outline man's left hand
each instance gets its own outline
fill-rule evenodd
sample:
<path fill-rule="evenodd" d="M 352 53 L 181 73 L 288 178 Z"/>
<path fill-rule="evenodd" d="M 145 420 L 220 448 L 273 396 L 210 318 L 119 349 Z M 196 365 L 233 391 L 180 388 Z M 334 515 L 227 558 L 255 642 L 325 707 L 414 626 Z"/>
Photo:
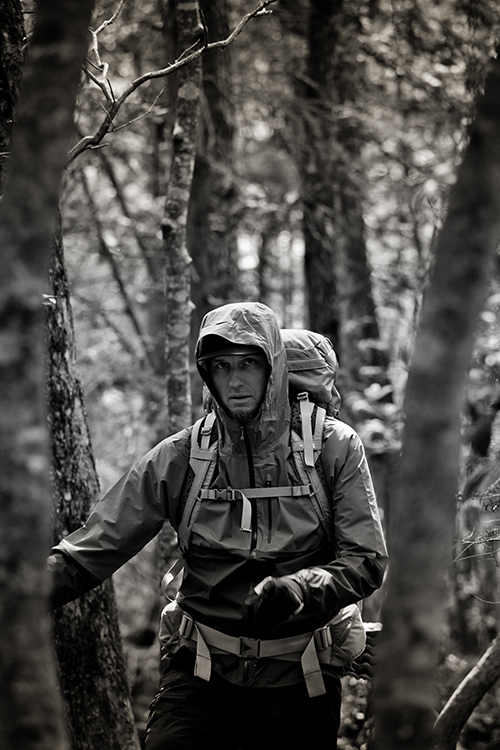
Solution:
<path fill-rule="evenodd" d="M 274 630 L 300 612 L 304 605 L 302 591 L 299 584 L 286 576 L 276 578 L 269 576 L 256 586 L 251 594 L 245 600 L 245 605 L 248 607 L 253 625 L 256 631 L 265 632 Z"/>

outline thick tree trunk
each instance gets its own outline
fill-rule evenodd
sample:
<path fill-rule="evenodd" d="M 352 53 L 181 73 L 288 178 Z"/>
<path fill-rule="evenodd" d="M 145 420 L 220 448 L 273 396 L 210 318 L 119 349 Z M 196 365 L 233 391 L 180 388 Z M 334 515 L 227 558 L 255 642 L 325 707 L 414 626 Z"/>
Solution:
<path fill-rule="evenodd" d="M 176 108 L 176 122 L 174 127 L 172 163 L 166 198 L 165 212 L 162 226 L 166 264 L 166 385 L 168 414 L 165 434 L 172 434 L 191 424 L 191 397 L 189 360 L 190 348 L 190 324 L 192 308 L 191 295 L 191 260 L 187 248 L 186 232 L 188 209 L 193 176 L 197 141 L 201 84 L 201 59 L 180 69 L 178 73 L 178 90 Z M 200 38 L 201 26 L 198 3 L 185 4 L 176 0 L 175 5 L 179 51 L 185 50 Z M 160 536 L 161 573 L 167 566 L 172 553 L 173 535 L 168 526 Z"/>
<path fill-rule="evenodd" d="M 352 19 L 346 18 L 343 1 L 311 0 L 308 31 L 308 55 L 306 79 L 309 83 L 303 89 L 304 103 L 303 112 L 304 144 L 301 168 L 304 206 L 305 265 L 309 323 L 312 328 L 330 337 L 339 354 L 343 369 L 352 385 L 357 385 L 360 367 L 365 364 L 359 345 L 360 340 L 377 339 L 379 335 L 371 289 L 371 279 L 366 256 L 362 210 L 363 197 L 360 180 L 356 173 L 360 143 L 356 124 L 340 116 L 341 108 L 358 94 L 352 90 L 352 39 L 348 42 L 343 36 L 347 27 L 352 28 Z"/>
<path fill-rule="evenodd" d="M 235 255 L 236 248 L 233 203 L 236 193 L 232 168 L 234 117 L 231 90 L 231 48 L 215 50 L 205 55 L 203 61 L 203 79 L 199 137 L 188 218 L 188 246 L 196 272 L 193 279 L 193 300 L 196 310 L 193 320 L 193 334 L 197 334 L 201 317 L 218 302 L 231 299 L 237 286 Z M 215 4 L 209 0 L 201 0 L 200 7 L 205 20 L 210 42 L 225 38 L 229 35 L 228 9 L 226 0 Z"/>
<path fill-rule="evenodd" d="M 191 351 L 194 347 L 202 317 L 216 305 L 234 298 L 238 288 L 237 275 L 234 201 L 237 195 L 232 168 L 234 122 L 231 89 L 231 47 L 224 50 L 215 50 L 204 55 L 199 134 L 189 207 L 187 230 L 187 247 L 193 262 L 192 287 L 192 298 L 195 306 L 191 324 Z M 202 0 L 200 4 L 208 31 L 209 43 L 229 36 L 228 10 L 226 0 L 218 3 Z M 194 405 L 199 408 L 201 404 L 201 382 L 196 373 L 192 383 Z"/>
<path fill-rule="evenodd" d="M 43 377 L 44 341 L 42 295 L 47 289 L 47 270 L 61 184 L 81 68 L 87 45 L 87 32 L 92 4 L 89 0 L 41 0 L 38 5 L 37 25 L 32 41 L 12 139 L 12 149 L 0 211 L 0 336 L 2 343 L 0 406 L 0 450 L 2 470 L 0 474 L 0 633 L 0 745 L 3 750 L 58 750 L 67 747 L 50 644 L 49 622 L 46 610 L 47 582 L 45 559 L 50 546 L 51 497 L 49 483 L 48 440 L 43 402 Z"/>
<path fill-rule="evenodd" d="M 469 146 L 450 197 L 449 211 L 437 244 L 435 265 L 429 289 L 424 302 L 404 408 L 407 420 L 404 445 L 393 511 L 391 558 L 376 693 L 376 747 L 382 750 L 429 750 L 435 739 L 433 730 L 435 706 L 433 684 L 441 628 L 444 618 L 445 578 L 450 559 L 455 520 L 460 434 L 460 417 L 466 373 L 470 360 L 476 322 L 484 301 L 492 269 L 492 261 L 500 239 L 500 63 L 494 59 L 478 111 Z"/>
<path fill-rule="evenodd" d="M 67 723 L 73 750 L 139 750 L 139 742 L 134 724 L 112 583 L 108 582 L 79 600 L 55 611 L 53 615 L 53 635 L 59 667 L 60 684 L 65 701 Z M 52 461 L 53 487 L 56 505 L 55 542 L 84 523 L 99 493 L 99 485 L 86 418 L 82 388 L 76 371 L 74 331 L 61 237 L 59 231 L 56 235 L 52 271 L 53 296 L 48 304 L 48 385 L 49 415 L 52 437 Z"/>
<path fill-rule="evenodd" d="M 375 380 L 383 384 L 388 384 L 387 368 L 388 357 L 379 342 L 379 333 L 366 248 L 363 213 L 364 191 L 361 163 L 362 125 L 355 115 L 355 102 L 363 95 L 362 78 L 357 60 L 359 25 L 358 11 L 341 0 L 290 0 L 286 7 L 279 10 L 285 27 L 303 38 L 306 46 L 306 62 L 299 58 L 291 66 L 295 91 L 293 109 L 290 113 L 290 122 L 294 124 L 295 132 L 292 147 L 300 175 L 303 207 L 303 231 L 305 247 L 305 290 L 308 326 L 330 338 L 339 356 L 343 391 L 361 390 Z"/>

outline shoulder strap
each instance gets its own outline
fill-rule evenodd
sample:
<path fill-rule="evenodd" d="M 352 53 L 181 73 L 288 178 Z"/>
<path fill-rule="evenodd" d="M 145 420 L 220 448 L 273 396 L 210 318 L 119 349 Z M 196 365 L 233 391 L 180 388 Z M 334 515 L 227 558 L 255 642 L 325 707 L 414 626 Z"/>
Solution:
<path fill-rule="evenodd" d="M 211 412 L 196 422 L 192 428 L 189 464 L 194 474 L 194 478 L 184 505 L 181 521 L 178 530 L 178 535 L 181 552 L 185 549 L 187 529 L 187 522 L 190 516 L 198 494 L 201 489 L 210 485 L 216 467 L 218 450 L 218 443 L 217 439 L 211 442 L 212 429 L 215 422 L 215 413 Z"/>
<path fill-rule="evenodd" d="M 211 412 L 196 422 L 193 426 L 191 434 L 190 453 L 189 463 L 194 475 L 193 480 L 183 507 L 181 520 L 177 532 L 181 555 L 162 578 L 161 587 L 163 593 L 168 598 L 166 590 L 168 586 L 183 569 L 184 565 L 183 554 L 185 550 L 187 541 L 187 520 L 190 516 L 198 494 L 202 487 L 208 487 L 213 476 L 217 459 L 217 439 L 211 442 L 211 435 L 215 420 L 215 413 Z"/>
<path fill-rule="evenodd" d="M 329 540 L 333 541 L 333 534 L 331 518 L 332 512 L 329 494 L 315 465 L 321 453 L 326 410 L 322 407 L 316 405 L 316 417 L 313 429 L 313 412 L 315 405 L 310 402 L 307 393 L 300 393 L 299 400 L 302 429 L 302 438 L 293 430 L 291 430 L 291 445 L 294 462 L 297 473 L 302 483 L 312 485 L 317 510 L 323 526 Z"/>

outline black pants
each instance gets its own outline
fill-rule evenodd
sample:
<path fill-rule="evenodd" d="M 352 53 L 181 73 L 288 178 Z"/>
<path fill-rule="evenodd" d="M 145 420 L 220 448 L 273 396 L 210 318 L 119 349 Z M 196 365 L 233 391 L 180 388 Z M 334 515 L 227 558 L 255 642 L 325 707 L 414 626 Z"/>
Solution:
<path fill-rule="evenodd" d="M 186 668 L 178 669 L 172 668 L 161 679 L 159 691 L 152 703 L 147 729 L 145 750 L 275 750 L 280 747 L 295 750 L 320 747 L 324 750 L 334 750 L 337 746 L 337 736 L 340 720 L 341 686 L 339 678 L 325 677 L 327 694 L 310 699 L 305 684 L 271 689 L 246 688 L 234 686 L 216 675 L 208 683 L 193 675 L 192 669 Z"/>

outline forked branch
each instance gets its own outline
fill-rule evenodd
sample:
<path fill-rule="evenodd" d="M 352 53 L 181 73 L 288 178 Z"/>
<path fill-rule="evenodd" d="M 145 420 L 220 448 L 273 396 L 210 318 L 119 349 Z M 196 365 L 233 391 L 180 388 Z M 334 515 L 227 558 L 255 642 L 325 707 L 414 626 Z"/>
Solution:
<path fill-rule="evenodd" d="M 235 28 L 226 39 L 208 43 L 206 33 L 203 40 L 199 40 L 190 48 L 182 53 L 177 60 L 166 67 L 155 71 L 150 71 L 140 76 L 130 83 L 119 97 L 115 99 L 109 80 L 105 75 L 105 69 L 100 59 L 97 47 L 97 34 L 104 28 L 115 20 L 123 4 L 122 0 L 112 19 L 102 24 L 97 30 L 91 30 L 93 41 L 93 49 L 96 56 L 98 75 L 86 70 L 87 74 L 104 93 L 107 103 L 107 107 L 103 121 L 95 133 L 84 137 L 73 146 L 68 155 L 68 163 L 72 162 L 75 158 L 85 150 L 98 147 L 107 133 L 115 130 L 113 124 L 117 114 L 124 103 L 139 87 L 151 80 L 165 77 L 182 67 L 191 63 L 210 50 L 226 48 L 237 38 L 251 19 L 272 13 L 267 7 L 277 0 L 262 0 L 257 8 L 243 16 Z"/>

